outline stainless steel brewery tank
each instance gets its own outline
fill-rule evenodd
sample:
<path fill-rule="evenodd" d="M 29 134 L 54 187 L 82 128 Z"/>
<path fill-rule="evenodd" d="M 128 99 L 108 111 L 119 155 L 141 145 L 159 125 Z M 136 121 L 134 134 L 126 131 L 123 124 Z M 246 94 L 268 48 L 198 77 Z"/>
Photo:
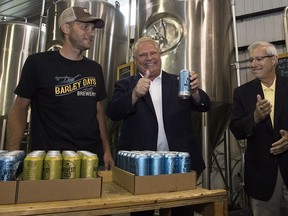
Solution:
<path fill-rule="evenodd" d="M 1 147 L 3 147 L 3 139 L 5 132 L 5 122 L 9 111 L 15 99 L 14 89 L 18 83 L 20 76 L 22 67 L 26 59 L 30 54 L 35 53 L 37 45 L 38 27 L 31 24 L 26 23 L 22 22 L 14 22 L 0 22 L 0 58 L 1 60 L 0 69 L 0 127 Z"/>
<path fill-rule="evenodd" d="M 212 110 L 206 114 L 194 114 L 197 118 L 193 118 L 194 124 L 198 129 L 198 137 L 202 142 L 207 141 L 212 149 L 217 145 L 226 128 L 232 99 L 233 73 L 231 70 L 231 64 L 234 60 L 232 17 L 229 0 L 146 0 L 137 0 L 136 5 L 136 16 L 135 39 L 144 35 L 149 35 L 159 42 L 162 52 L 162 69 L 168 72 L 178 74 L 181 69 L 185 68 L 190 70 L 194 70 L 199 73 L 201 82 L 201 88 L 207 92 L 213 103 Z"/>
<path fill-rule="evenodd" d="M 0 70 L 0 116 L 6 116 L 15 98 L 14 94 L 14 90 L 19 80 L 22 67 L 25 61 L 28 56 L 36 51 L 38 32 L 38 27 L 31 24 L 20 22 L 0 22 L 0 57 L 1 61 Z"/>
<path fill-rule="evenodd" d="M 46 36 L 46 41 L 45 50 L 57 50 L 61 48 L 63 43 L 63 38 L 59 29 L 57 20 L 63 10 L 72 6 L 79 6 L 86 7 L 93 16 L 99 17 L 104 20 L 106 26 L 102 29 L 96 29 L 93 47 L 85 52 L 85 56 L 96 61 L 102 65 L 108 97 L 112 94 L 114 83 L 116 79 L 116 74 L 117 66 L 126 63 L 128 52 L 128 47 L 127 24 L 125 24 L 125 17 L 115 5 L 103 0 L 91 0 L 87 1 L 81 0 L 61 0 L 56 2 L 49 8 L 47 13 Z"/>

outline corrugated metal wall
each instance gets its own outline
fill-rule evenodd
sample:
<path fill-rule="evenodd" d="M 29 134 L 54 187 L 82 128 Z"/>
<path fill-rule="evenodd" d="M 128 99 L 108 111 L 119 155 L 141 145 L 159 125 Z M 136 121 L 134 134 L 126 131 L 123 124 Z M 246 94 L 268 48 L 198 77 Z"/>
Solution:
<path fill-rule="evenodd" d="M 242 15 L 257 12 L 265 10 L 267 10 L 280 7 L 285 6 L 288 4 L 288 1 L 286 0 L 236 0 L 236 14 L 238 15 Z"/>
<path fill-rule="evenodd" d="M 244 60 L 248 58 L 247 54 L 246 49 L 248 45 L 255 41 L 262 40 L 270 42 L 277 44 L 277 49 L 279 54 L 287 52 L 285 46 L 284 19 L 283 20 L 284 7 L 288 6 L 288 0 L 236 0 L 235 8 L 237 21 L 237 32 L 239 52 L 239 61 Z M 240 64 L 240 83 L 242 84 L 252 79 L 252 77 L 249 70 L 243 68 L 246 64 Z"/>

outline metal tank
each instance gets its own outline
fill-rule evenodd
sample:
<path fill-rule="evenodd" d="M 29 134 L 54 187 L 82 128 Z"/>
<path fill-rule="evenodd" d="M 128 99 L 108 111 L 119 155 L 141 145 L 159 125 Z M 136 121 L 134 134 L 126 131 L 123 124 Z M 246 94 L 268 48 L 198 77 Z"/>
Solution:
<path fill-rule="evenodd" d="M 90 49 L 85 52 L 85 56 L 96 61 L 102 65 L 107 92 L 109 98 L 112 94 L 113 88 L 116 77 L 117 66 L 124 64 L 128 57 L 128 46 L 127 26 L 125 23 L 125 16 L 120 12 L 118 3 L 113 4 L 102 0 L 92 0 L 88 1 L 80 0 L 69 0 L 71 1 L 61 0 L 56 2 L 49 8 L 47 13 L 46 36 L 46 41 L 45 50 L 57 50 L 61 48 L 63 43 L 63 39 L 58 24 L 58 18 L 63 10 L 72 6 L 77 6 L 86 7 L 92 15 L 103 19 L 105 23 L 105 27 L 102 29 L 95 29 L 94 45 Z"/>
<path fill-rule="evenodd" d="M 26 23 L 22 22 L 14 22 L 0 22 L 0 57 L 1 61 L 0 68 L 0 112 L 1 142 L 0 149 L 4 147 L 4 141 L 6 126 L 6 121 L 8 113 L 16 97 L 14 93 L 15 88 L 19 80 L 22 67 L 26 59 L 30 54 L 35 53 L 37 45 L 38 32 L 39 28 L 31 24 Z"/>
<path fill-rule="evenodd" d="M 207 92 L 213 102 L 211 111 L 203 114 L 193 113 L 194 117 L 193 120 L 198 134 L 198 138 L 202 143 L 203 150 L 206 166 L 209 159 L 210 153 L 220 141 L 227 127 L 232 98 L 232 92 L 233 84 L 233 74 L 231 65 L 234 61 L 233 34 L 232 17 L 229 0 L 180 0 L 137 0 L 136 5 L 136 16 L 135 39 L 145 35 L 151 36 L 159 42 L 162 52 L 162 69 L 168 72 L 178 74 L 181 69 L 195 70 L 200 76 L 201 88 Z"/>

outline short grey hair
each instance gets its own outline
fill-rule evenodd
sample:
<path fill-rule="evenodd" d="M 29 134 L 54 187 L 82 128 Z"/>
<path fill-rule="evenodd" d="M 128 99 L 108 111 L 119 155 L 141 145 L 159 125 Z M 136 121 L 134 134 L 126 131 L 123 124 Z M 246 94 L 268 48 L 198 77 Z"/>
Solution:
<path fill-rule="evenodd" d="M 253 42 L 248 48 L 248 52 L 250 53 L 256 48 L 260 46 L 261 47 L 265 47 L 266 49 L 267 56 L 268 55 L 278 56 L 278 53 L 276 47 L 271 43 L 264 41 L 255 41 L 257 42 Z"/>

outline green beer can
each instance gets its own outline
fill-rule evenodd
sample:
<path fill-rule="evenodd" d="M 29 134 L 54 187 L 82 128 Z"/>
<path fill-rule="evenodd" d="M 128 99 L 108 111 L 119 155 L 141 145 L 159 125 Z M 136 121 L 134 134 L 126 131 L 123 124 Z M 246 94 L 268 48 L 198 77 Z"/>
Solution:
<path fill-rule="evenodd" d="M 93 152 L 85 151 L 80 151 L 78 152 L 81 156 L 81 173 L 80 177 L 83 178 L 96 178 L 97 176 L 98 164 L 99 160 L 97 154 L 91 153 Z"/>
<path fill-rule="evenodd" d="M 71 179 L 80 178 L 81 160 L 81 158 L 79 154 L 74 151 L 63 151 L 62 154 L 63 159 L 62 170 L 62 179 Z"/>
<path fill-rule="evenodd" d="M 43 161 L 46 154 L 45 151 L 33 151 L 27 155 L 24 160 L 23 175 L 23 180 L 41 180 L 42 178 Z"/>
<path fill-rule="evenodd" d="M 44 180 L 61 179 L 62 173 L 62 163 L 63 159 L 61 154 L 60 151 L 48 151 L 46 156 L 45 157 L 43 165 L 43 169 L 42 178 Z"/>

